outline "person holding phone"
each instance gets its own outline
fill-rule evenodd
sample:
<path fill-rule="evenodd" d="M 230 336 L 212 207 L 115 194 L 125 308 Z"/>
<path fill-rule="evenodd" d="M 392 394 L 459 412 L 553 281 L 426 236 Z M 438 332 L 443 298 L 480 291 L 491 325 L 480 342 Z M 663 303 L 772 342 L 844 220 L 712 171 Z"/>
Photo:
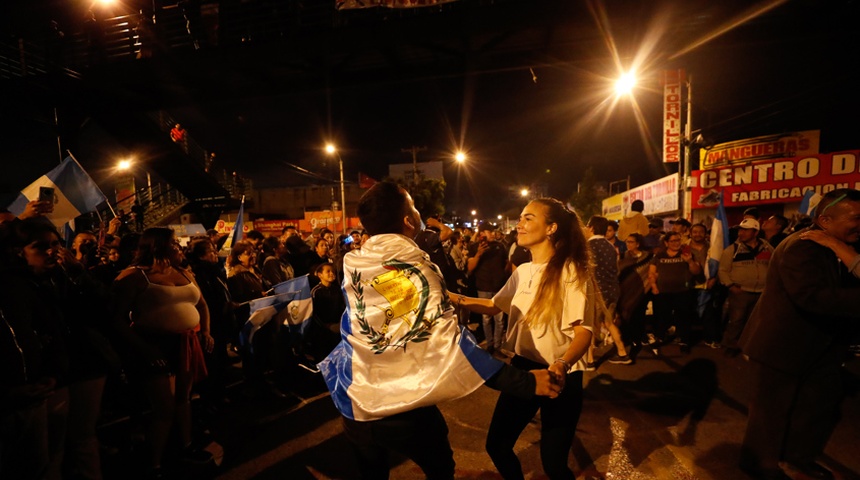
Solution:
<path fill-rule="evenodd" d="M 693 257 L 689 245 L 682 245 L 682 236 L 676 232 L 669 232 L 663 238 L 664 250 L 656 252 L 649 268 L 649 279 L 653 296 L 653 304 L 655 321 L 654 332 L 657 342 L 651 347 L 657 354 L 659 346 L 670 334 L 673 326 L 677 332 L 681 353 L 690 353 L 690 343 L 691 321 L 696 316 L 696 282 L 701 280 L 703 268 Z"/>

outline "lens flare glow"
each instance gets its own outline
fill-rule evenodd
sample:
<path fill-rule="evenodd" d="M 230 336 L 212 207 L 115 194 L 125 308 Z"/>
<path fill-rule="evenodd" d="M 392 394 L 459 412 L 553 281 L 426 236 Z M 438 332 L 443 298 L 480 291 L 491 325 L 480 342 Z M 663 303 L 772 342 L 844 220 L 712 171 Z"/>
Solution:
<path fill-rule="evenodd" d="M 615 83 L 615 90 L 617 95 L 629 95 L 632 91 L 636 83 L 636 79 L 635 75 L 631 72 L 627 72 L 622 75 Z"/>

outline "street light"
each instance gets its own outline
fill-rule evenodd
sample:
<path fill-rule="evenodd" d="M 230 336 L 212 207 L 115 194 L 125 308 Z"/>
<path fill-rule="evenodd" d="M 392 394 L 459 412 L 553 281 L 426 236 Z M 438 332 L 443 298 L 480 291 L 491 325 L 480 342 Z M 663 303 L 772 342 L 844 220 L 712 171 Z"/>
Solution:
<path fill-rule="evenodd" d="M 620 96 L 627 95 L 631 93 L 633 88 L 636 84 L 636 80 L 635 75 L 631 72 L 627 72 L 622 74 L 620 78 L 616 81 L 615 86 L 616 95 Z"/>
<path fill-rule="evenodd" d="M 691 143 L 695 143 L 692 138 L 692 75 L 687 75 L 685 80 L 678 80 L 680 86 L 681 81 L 686 89 L 686 121 L 681 124 L 684 128 L 680 139 L 683 146 L 683 157 L 679 167 L 680 184 L 679 189 L 679 208 L 680 216 L 686 218 L 690 211 L 690 170 L 691 166 L 690 157 L 690 149 Z M 627 95 L 631 98 L 641 135 L 645 140 L 646 136 L 644 128 L 647 124 L 637 103 L 635 98 L 632 94 L 632 90 L 636 83 L 635 75 L 631 72 L 622 73 L 615 83 L 616 98 Z M 679 95 L 680 99 L 678 107 L 681 111 L 680 103 L 683 99 L 683 89 L 679 86 Z"/>
<path fill-rule="evenodd" d="M 520 190 L 520 195 L 523 197 L 528 197 L 529 193 L 530 193 L 528 189 L 526 188 L 524 188 Z"/>
<path fill-rule="evenodd" d="M 334 145 L 329 142 L 325 147 L 326 152 L 330 155 L 336 155 L 339 163 L 340 182 L 341 200 L 342 231 L 344 235 L 346 232 L 346 213 L 345 200 L 344 179 L 342 158 Z"/>
<path fill-rule="evenodd" d="M 132 169 L 134 162 L 132 158 L 128 158 L 119 160 L 117 164 L 117 169 L 120 171 L 128 171 Z M 145 170 L 147 182 L 147 187 L 150 203 L 152 200 L 152 194 L 151 177 L 149 171 Z"/>
<path fill-rule="evenodd" d="M 464 163 L 467 158 L 466 154 L 462 151 L 458 151 L 455 155 L 455 160 L 460 164 Z"/>

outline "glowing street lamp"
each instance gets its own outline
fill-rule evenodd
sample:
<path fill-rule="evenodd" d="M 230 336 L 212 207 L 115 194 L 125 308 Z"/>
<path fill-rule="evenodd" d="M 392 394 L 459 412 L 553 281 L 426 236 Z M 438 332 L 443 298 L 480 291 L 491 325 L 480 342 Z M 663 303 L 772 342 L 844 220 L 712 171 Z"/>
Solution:
<path fill-rule="evenodd" d="M 523 197 L 528 197 L 530 193 L 528 189 L 526 188 L 524 188 L 520 190 L 520 195 Z"/>
<path fill-rule="evenodd" d="M 333 144 L 329 143 L 325 147 L 325 151 L 330 155 L 336 155 L 339 163 L 340 179 L 341 203 L 342 227 L 342 233 L 346 234 L 346 213 L 345 198 L 344 181 L 343 164 L 342 159 L 336 148 Z"/>
<path fill-rule="evenodd" d="M 117 170 L 123 172 L 131 170 L 134 164 L 134 159 L 128 158 L 119 160 L 117 164 Z M 150 200 L 151 202 L 152 196 L 151 177 L 149 172 L 145 170 L 147 181 L 147 187 L 149 192 Z"/>
<path fill-rule="evenodd" d="M 477 212 L 476 210 L 471 210 L 471 215 L 474 216 L 478 213 Z"/>
<path fill-rule="evenodd" d="M 632 91 L 636 84 L 636 79 L 635 75 L 631 72 L 627 72 L 622 74 L 620 78 L 616 81 L 615 86 L 616 95 L 620 96 L 629 95 Z"/>
<path fill-rule="evenodd" d="M 457 162 L 461 164 L 465 162 L 467 158 L 466 154 L 462 151 L 458 151 L 457 153 L 456 151 L 455 157 L 454 157 Z"/>

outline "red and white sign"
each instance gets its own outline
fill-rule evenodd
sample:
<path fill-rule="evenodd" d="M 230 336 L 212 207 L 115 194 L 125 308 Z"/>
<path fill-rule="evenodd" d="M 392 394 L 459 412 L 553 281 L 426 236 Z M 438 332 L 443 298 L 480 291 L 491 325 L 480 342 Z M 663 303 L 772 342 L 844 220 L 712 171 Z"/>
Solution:
<path fill-rule="evenodd" d="M 664 89 L 663 134 L 663 159 L 664 163 L 676 163 L 680 161 L 681 151 L 681 131 L 682 91 L 682 82 L 684 75 L 684 70 L 670 71 L 664 71 Z"/>
<path fill-rule="evenodd" d="M 675 173 L 652 182 L 631 189 L 623 194 L 623 211 L 628 213 L 630 204 L 636 200 L 643 200 L 645 207 L 643 214 L 648 215 L 654 215 L 678 210 L 679 174 Z"/>
<path fill-rule="evenodd" d="M 712 148 L 700 150 L 700 169 L 709 169 L 731 164 L 769 159 L 798 157 L 819 154 L 820 130 L 811 130 L 785 134 L 769 135 L 734 141 L 716 145 Z"/>
<path fill-rule="evenodd" d="M 692 209 L 713 208 L 718 202 L 720 192 L 724 193 L 724 206 L 729 207 L 776 203 L 800 202 L 807 191 L 811 190 L 822 195 L 830 191 L 840 188 L 860 189 L 860 149 L 835 153 L 821 154 L 758 162 L 747 165 L 693 171 Z"/>
<path fill-rule="evenodd" d="M 235 222 L 230 221 L 218 220 L 216 223 L 214 228 L 217 230 L 219 234 L 229 234 L 233 229 Z M 243 222 L 243 233 L 247 233 L 252 229 L 248 222 Z"/>

